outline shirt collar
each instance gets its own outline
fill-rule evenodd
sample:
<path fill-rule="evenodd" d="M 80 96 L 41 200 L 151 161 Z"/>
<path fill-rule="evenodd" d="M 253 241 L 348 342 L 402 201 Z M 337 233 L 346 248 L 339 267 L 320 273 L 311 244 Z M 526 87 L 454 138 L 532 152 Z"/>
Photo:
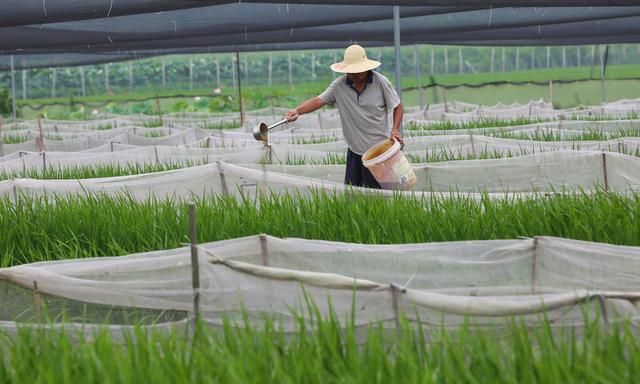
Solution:
<path fill-rule="evenodd" d="M 367 83 L 370 84 L 372 83 L 373 79 L 373 71 L 369 69 L 368 74 Z M 349 77 L 345 75 L 347 85 L 353 86 L 354 84 L 354 83 Z"/>

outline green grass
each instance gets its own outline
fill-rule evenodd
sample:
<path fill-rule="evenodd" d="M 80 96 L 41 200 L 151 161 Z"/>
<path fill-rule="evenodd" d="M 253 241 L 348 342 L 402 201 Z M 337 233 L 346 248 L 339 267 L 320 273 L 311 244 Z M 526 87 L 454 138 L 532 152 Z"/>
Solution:
<path fill-rule="evenodd" d="M 382 243 L 406 243 L 482 239 L 504 239 L 530 236 L 546 235 L 625 245 L 640 245 L 640 196 L 623 197 L 612 193 L 601 192 L 591 196 L 578 194 L 552 195 L 547 198 L 529 199 L 513 198 L 506 200 L 493 201 L 487 198 L 477 201 L 460 196 L 428 199 L 399 197 L 391 199 L 355 194 L 318 194 L 312 197 L 286 195 L 265 197 L 256 203 L 252 201 L 240 202 L 234 198 L 214 197 L 197 200 L 199 242 L 215 241 L 263 233 L 281 237 L 293 237 L 373 244 Z M 57 197 L 49 200 L 42 198 L 22 198 L 15 203 L 0 199 L 0 266 L 7 266 L 46 260 L 125 254 L 178 247 L 187 242 L 187 203 L 168 200 L 138 202 L 126 197 Z"/>
<path fill-rule="evenodd" d="M 222 330 L 216 331 L 200 326 L 192 337 L 177 331 L 166 334 L 138 329 L 127 334 L 122 341 L 114 339 L 107 331 L 98 332 L 91 340 L 81 337 L 77 339 L 64 332 L 20 329 L 17 336 L 4 336 L 2 342 L 3 357 L 0 361 L 0 375 L 6 383 L 106 382 L 139 383 L 142 377 L 145 382 L 164 383 L 437 383 L 613 383 L 634 382 L 640 366 L 640 343 L 631 324 L 615 324 L 604 331 L 598 318 L 589 320 L 583 330 L 567 328 L 560 332 L 553 331 L 549 322 L 532 329 L 513 320 L 504 330 L 475 330 L 466 325 L 454 330 L 417 329 L 402 320 L 397 332 L 387 332 L 376 325 L 366 328 L 364 341 L 359 340 L 353 319 L 338 319 L 334 316 L 324 319 L 314 316 L 310 322 L 299 318 L 295 336 L 286 335 L 276 321 L 267 320 L 261 325 L 236 324 L 226 320 Z"/>

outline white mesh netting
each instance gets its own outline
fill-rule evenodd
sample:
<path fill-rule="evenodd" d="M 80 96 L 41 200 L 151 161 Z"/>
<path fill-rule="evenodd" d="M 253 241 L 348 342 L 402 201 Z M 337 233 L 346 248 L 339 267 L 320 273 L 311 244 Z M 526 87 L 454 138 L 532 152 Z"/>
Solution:
<path fill-rule="evenodd" d="M 391 327 L 399 314 L 428 326 L 458 327 L 466 317 L 476 326 L 505 324 L 505 320 L 520 315 L 528 324 L 539 324 L 543 311 L 554 326 L 580 325 L 584 318 L 584 311 L 600 311 L 606 320 L 625 319 L 636 321 L 640 313 L 637 302 L 640 297 L 637 276 L 640 272 L 640 248 L 544 237 L 516 240 L 475 241 L 395 245 L 366 245 L 296 239 L 282 239 L 261 235 L 204 244 L 198 247 L 200 285 L 199 294 L 201 316 L 212 325 L 220 325 L 224 318 L 238 318 L 242 308 L 252 322 L 274 315 L 288 331 L 294 328 L 293 311 L 303 317 L 308 316 L 306 299 L 310 299 L 324 315 L 333 309 L 342 320 L 354 308 L 357 325 L 381 321 Z M 10 330 L 20 323 L 33 322 L 36 316 L 48 316 L 56 322 L 79 323 L 103 323 L 126 328 L 133 319 L 179 325 L 194 312 L 190 247 L 176 249 L 115 257 L 34 263 L 0 270 L 0 291 L 4 304 L 0 326 Z M 34 305 L 34 293 L 42 303 Z"/>

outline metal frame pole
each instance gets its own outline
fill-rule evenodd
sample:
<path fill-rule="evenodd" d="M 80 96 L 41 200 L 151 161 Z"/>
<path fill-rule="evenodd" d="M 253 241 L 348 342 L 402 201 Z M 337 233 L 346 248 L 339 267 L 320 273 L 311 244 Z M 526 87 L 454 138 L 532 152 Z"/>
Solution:
<path fill-rule="evenodd" d="M 236 69 L 236 77 L 238 93 L 239 104 L 240 112 L 240 125 L 243 127 L 245 123 L 245 117 L 243 100 L 242 98 L 241 85 L 240 64 L 239 53 L 237 50 L 235 53 L 236 63 L 235 61 Z"/>
<path fill-rule="evenodd" d="M 394 24 L 394 37 L 395 59 L 395 68 L 396 86 L 396 90 L 401 100 L 402 98 L 401 73 L 401 67 L 400 44 L 400 13 L 399 6 L 393 6 Z"/>
<path fill-rule="evenodd" d="M 396 86 L 396 90 L 401 101 L 402 99 L 401 70 L 400 42 L 400 6 L 393 6 L 394 22 L 394 37 L 395 59 L 395 68 Z M 403 133 L 403 125 L 400 121 L 399 129 L 401 134 Z"/>
<path fill-rule="evenodd" d="M 12 97 L 12 115 L 14 123 L 17 121 L 16 97 L 15 82 L 15 72 L 14 59 L 14 55 L 11 55 L 10 59 L 11 67 L 11 75 Z"/>

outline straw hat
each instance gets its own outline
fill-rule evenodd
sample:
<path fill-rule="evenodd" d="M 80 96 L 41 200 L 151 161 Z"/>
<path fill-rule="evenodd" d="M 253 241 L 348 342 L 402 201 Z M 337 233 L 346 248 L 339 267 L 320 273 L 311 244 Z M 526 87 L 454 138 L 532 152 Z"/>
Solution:
<path fill-rule="evenodd" d="M 359 73 L 374 69 L 381 65 L 381 63 L 367 58 L 364 48 L 359 45 L 351 45 L 345 49 L 344 58 L 342 62 L 332 64 L 330 68 L 335 72 L 344 73 Z"/>

